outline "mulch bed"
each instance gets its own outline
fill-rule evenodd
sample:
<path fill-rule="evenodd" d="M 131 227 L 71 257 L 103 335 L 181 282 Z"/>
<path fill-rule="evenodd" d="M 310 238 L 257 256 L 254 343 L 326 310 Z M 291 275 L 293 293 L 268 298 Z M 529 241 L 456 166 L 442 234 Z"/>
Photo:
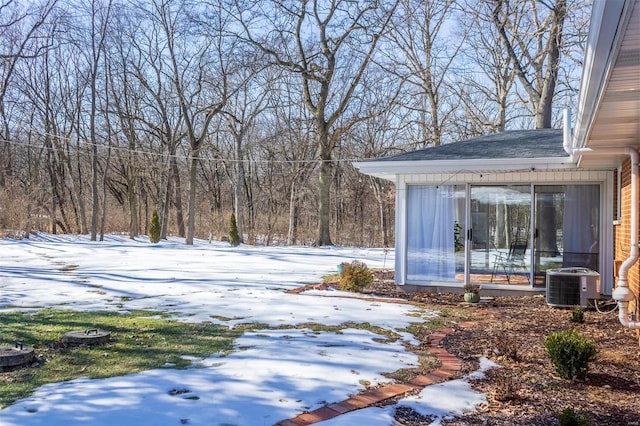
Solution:
<path fill-rule="evenodd" d="M 478 411 L 444 422 L 449 425 L 559 425 L 558 415 L 568 407 L 585 414 L 595 425 L 640 425 L 640 344 L 637 333 L 623 328 L 618 321 L 617 312 L 602 314 L 593 309 L 586 309 L 583 323 L 570 322 L 572 310 L 549 307 L 543 296 L 501 297 L 482 300 L 478 308 L 487 311 L 485 319 L 474 326 L 457 329 L 443 340 L 443 345 L 448 351 L 464 361 L 462 375 L 477 368 L 479 357 L 484 356 L 498 363 L 501 367 L 488 370 L 485 379 L 473 381 L 471 386 L 487 395 L 488 404 L 478 407 Z M 572 381 L 561 378 L 556 374 L 544 347 L 544 340 L 550 333 L 564 330 L 573 328 L 596 342 L 598 349 L 597 359 L 591 363 L 586 379 L 581 381 Z M 368 292 L 377 295 L 399 297 L 415 303 L 440 306 L 464 306 L 461 295 L 447 294 L 403 293 L 393 285 L 393 271 L 375 271 L 375 284 Z M 404 410 L 399 410 L 398 425 L 417 426 L 430 424 L 429 420 L 414 416 Z"/>

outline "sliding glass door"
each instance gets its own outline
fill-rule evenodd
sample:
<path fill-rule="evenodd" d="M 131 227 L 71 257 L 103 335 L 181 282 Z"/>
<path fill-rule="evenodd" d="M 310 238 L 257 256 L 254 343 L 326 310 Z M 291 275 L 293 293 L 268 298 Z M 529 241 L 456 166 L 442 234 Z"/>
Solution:
<path fill-rule="evenodd" d="M 449 283 L 463 283 L 544 286 L 547 269 L 563 267 L 583 267 L 599 271 L 600 185 L 549 185 L 521 184 L 517 185 L 413 185 L 407 186 L 406 237 L 406 282 L 414 284 Z"/>

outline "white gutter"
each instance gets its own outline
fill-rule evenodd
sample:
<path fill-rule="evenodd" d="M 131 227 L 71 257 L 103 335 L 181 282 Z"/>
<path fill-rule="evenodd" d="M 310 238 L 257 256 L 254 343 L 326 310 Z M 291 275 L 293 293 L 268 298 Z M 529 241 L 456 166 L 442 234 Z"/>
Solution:
<path fill-rule="evenodd" d="M 352 165 L 362 173 L 379 177 L 389 180 L 395 180 L 395 174 L 424 174 L 426 170 L 430 173 L 455 173 L 466 172 L 473 173 L 518 171 L 575 169 L 575 163 L 571 158 L 563 157 L 545 157 L 543 158 L 513 158 L 465 160 L 462 167 L 460 159 L 450 160 L 425 160 L 385 161 L 374 160 L 353 162 Z"/>
<path fill-rule="evenodd" d="M 639 154 L 635 147 L 605 147 L 593 149 L 589 148 L 577 148 L 573 147 L 571 141 L 570 110 L 566 109 L 564 110 L 563 146 L 566 152 L 573 157 L 585 155 L 611 154 L 626 155 L 630 156 L 631 166 L 631 210 L 630 219 L 631 223 L 630 240 L 630 252 L 629 257 L 621 264 L 618 275 L 619 277 L 616 289 L 613 291 L 612 298 L 618 302 L 619 310 L 619 321 L 625 327 L 632 329 L 640 329 L 640 322 L 635 318 L 630 321 L 628 309 L 629 307 L 629 302 L 636 299 L 636 295 L 631 290 L 628 285 L 628 271 L 637 261 L 640 256 L 640 250 L 638 242 L 638 205 L 637 201 L 638 189 L 638 177 L 640 173 Z"/>

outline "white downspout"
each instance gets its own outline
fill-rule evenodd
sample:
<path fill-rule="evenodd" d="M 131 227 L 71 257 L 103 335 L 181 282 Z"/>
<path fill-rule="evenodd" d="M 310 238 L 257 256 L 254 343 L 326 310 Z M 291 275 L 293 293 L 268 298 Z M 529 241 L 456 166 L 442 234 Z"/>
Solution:
<path fill-rule="evenodd" d="M 637 201 L 638 187 L 638 178 L 640 174 L 639 154 L 635 147 L 606 147 L 593 149 L 589 148 L 574 148 L 571 143 L 570 110 L 565 109 L 564 113 L 563 146 L 566 152 L 573 157 L 575 155 L 620 154 L 629 155 L 631 163 L 631 208 L 630 221 L 631 219 L 630 252 L 629 257 L 620 265 L 618 283 L 612 295 L 613 299 L 618 302 L 619 310 L 619 320 L 623 326 L 632 329 L 640 329 L 640 321 L 636 320 L 630 320 L 628 310 L 629 302 L 635 299 L 636 295 L 632 292 L 628 285 L 628 271 L 637 261 L 640 256 L 638 240 L 638 205 Z"/>
<path fill-rule="evenodd" d="M 639 155 L 637 150 L 629 148 L 629 152 L 631 163 L 631 244 L 629 257 L 623 262 L 620 268 L 618 284 L 612 295 L 613 299 L 617 301 L 619 306 L 619 320 L 624 327 L 635 329 L 640 329 L 640 322 L 636 319 L 630 321 L 628 310 L 629 302 L 636 298 L 635 294 L 631 291 L 628 285 L 628 271 L 636 262 L 639 256 L 638 233 L 638 214 L 637 197 L 638 177 L 640 173 Z"/>

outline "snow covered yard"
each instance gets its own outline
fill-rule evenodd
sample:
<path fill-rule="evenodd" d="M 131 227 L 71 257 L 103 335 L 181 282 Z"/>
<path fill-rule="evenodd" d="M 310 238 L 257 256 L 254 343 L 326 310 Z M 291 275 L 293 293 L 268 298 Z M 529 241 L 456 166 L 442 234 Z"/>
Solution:
<path fill-rule="evenodd" d="M 417 356 L 404 348 L 403 342 L 412 342 L 414 337 L 402 330 L 413 322 L 425 321 L 438 314 L 405 304 L 374 302 L 356 298 L 324 297 L 318 292 L 298 294 L 285 293 L 306 283 L 319 282 L 322 276 L 333 273 L 340 262 L 358 259 L 376 268 L 393 266 L 393 258 L 381 249 L 231 246 L 199 240 L 192 246 L 185 246 L 180 239 L 151 244 L 143 238 L 133 241 L 124 236 L 109 235 L 104 242 L 89 242 L 87 236 L 64 236 L 41 234 L 25 241 L 0 240 L 0 312 L 48 307 L 61 309 L 127 312 L 142 309 L 167 312 L 181 321 L 196 322 L 209 321 L 230 327 L 247 323 L 261 324 L 262 328 L 246 333 L 235 342 L 236 352 L 225 357 L 216 354 L 204 359 L 193 359 L 192 367 L 183 371 L 167 368 L 102 380 L 81 379 L 42 386 L 34 395 L 0 411 L 0 426 L 89 424 L 94 425 L 269 425 L 331 402 L 340 401 L 364 388 L 364 383 L 376 384 L 390 381 L 381 374 L 417 365 Z M 434 397 L 408 400 L 405 405 L 419 406 L 439 419 L 460 407 L 470 408 L 484 398 L 465 388 L 464 380 L 453 390 L 457 398 L 453 408 L 431 407 Z M 347 325 L 338 331 L 315 331 L 300 326 L 306 324 L 337 326 L 347 323 L 367 323 L 403 336 L 397 340 Z M 343 417 L 371 415 L 367 424 L 391 425 L 393 415 L 389 408 L 382 413 L 368 410 Z M 450 394 L 455 382 L 442 385 L 441 391 Z M 438 392 L 436 386 L 423 392 Z"/>

